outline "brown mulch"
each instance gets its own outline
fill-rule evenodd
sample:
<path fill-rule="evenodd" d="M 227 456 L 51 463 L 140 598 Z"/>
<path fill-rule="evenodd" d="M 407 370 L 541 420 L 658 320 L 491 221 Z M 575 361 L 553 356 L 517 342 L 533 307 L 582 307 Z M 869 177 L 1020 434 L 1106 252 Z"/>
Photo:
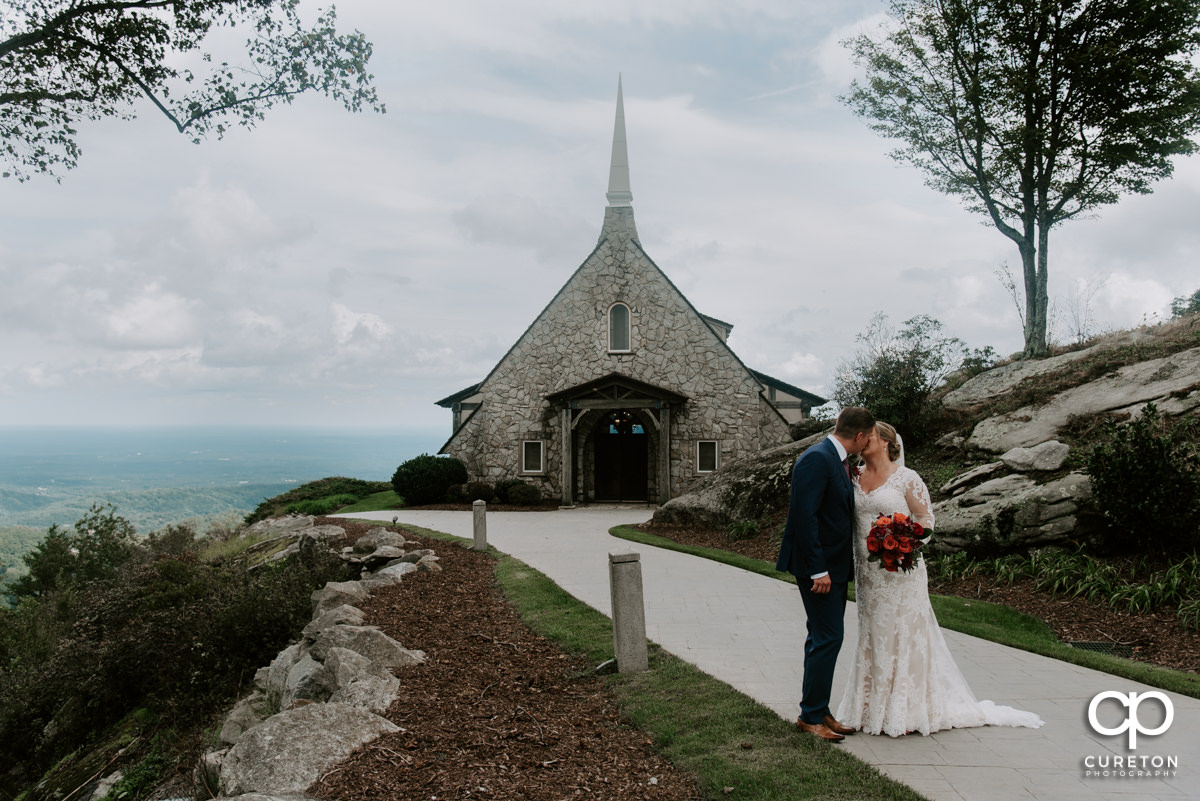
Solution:
<path fill-rule="evenodd" d="M 1068 598 L 1035 588 L 1031 579 L 1024 579 L 1011 585 L 994 583 L 982 577 L 950 581 L 930 581 L 930 591 L 935 594 L 979 600 L 1005 605 L 1046 622 L 1061 641 L 1068 642 L 1110 643 L 1131 647 L 1133 659 L 1182 671 L 1200 672 L 1200 632 L 1185 627 L 1176 616 L 1174 608 L 1164 608 L 1148 613 L 1131 613 L 1112 609 L 1105 605 L 1082 598 Z M 638 528 L 684 544 L 722 549 L 773 563 L 778 555 L 778 539 L 765 534 L 742 540 L 735 540 L 722 530 L 698 530 L 648 523 Z"/>
<path fill-rule="evenodd" d="M 585 797 L 624 800 L 690 801 L 702 797 L 692 776 L 676 769 L 655 751 L 645 735 L 622 720 L 611 693 L 579 658 L 567 656 L 547 640 L 531 632 L 496 587 L 491 557 L 442 542 L 428 542 L 440 558 L 441 573 L 411 573 L 400 584 L 376 590 L 364 608 L 367 624 L 376 625 L 408 648 L 423 650 L 428 657 L 423 664 L 395 670 L 403 689 L 386 716 L 402 730 L 375 740 L 308 788 L 309 796 L 330 801 L 379 801 L 393 799 L 502 799 L 540 801 Z"/>

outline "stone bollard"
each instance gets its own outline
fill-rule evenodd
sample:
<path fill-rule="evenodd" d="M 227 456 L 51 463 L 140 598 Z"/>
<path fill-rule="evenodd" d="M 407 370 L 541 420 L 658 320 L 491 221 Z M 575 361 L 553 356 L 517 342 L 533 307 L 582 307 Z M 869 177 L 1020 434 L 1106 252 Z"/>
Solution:
<path fill-rule="evenodd" d="M 486 551 L 488 547 L 487 543 L 486 528 L 486 502 L 482 500 L 475 500 L 473 503 L 473 524 L 474 542 L 472 550 L 479 551 Z"/>
<path fill-rule="evenodd" d="M 648 670 L 648 653 L 640 557 L 640 553 L 609 554 L 610 584 L 615 653 L 618 671 L 624 673 Z"/>

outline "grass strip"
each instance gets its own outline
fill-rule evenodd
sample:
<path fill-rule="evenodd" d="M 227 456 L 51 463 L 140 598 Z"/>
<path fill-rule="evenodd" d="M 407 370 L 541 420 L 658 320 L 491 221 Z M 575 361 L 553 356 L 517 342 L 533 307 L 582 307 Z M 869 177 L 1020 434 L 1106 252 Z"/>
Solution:
<path fill-rule="evenodd" d="M 650 646 L 650 671 L 636 674 L 616 674 L 605 677 L 627 719 L 653 739 L 657 749 L 677 767 L 693 774 L 706 798 L 775 801 L 815 798 L 831 801 L 921 801 L 923 796 L 836 747 L 804 734 L 763 705 L 654 645 Z M 596 666 L 614 656 L 612 620 L 568 594 L 540 572 L 489 547 L 496 560 L 496 578 L 503 592 L 531 629 Z M 470 547 L 471 540 L 406 525 L 414 534 Z"/>
<path fill-rule="evenodd" d="M 940 625 L 948 629 L 1191 697 L 1200 699 L 1200 676 L 1110 655 L 1077 649 L 1063 643 L 1043 621 L 1003 605 L 949 596 L 931 595 L 931 602 Z M 684 545 L 665 538 L 626 526 L 619 526 L 611 530 L 613 536 L 651 546 L 682 552 L 716 561 L 794 584 L 794 577 L 775 570 L 771 563 L 718 549 Z M 850 597 L 855 599 L 852 587 Z"/>

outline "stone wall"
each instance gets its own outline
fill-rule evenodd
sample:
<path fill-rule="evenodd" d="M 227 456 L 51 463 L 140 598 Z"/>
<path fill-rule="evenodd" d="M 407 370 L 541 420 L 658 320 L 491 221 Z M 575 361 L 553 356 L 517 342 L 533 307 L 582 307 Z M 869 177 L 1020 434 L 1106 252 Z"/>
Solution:
<path fill-rule="evenodd" d="M 546 441 L 544 475 L 522 477 L 541 482 L 545 495 L 561 495 L 561 435 L 560 412 L 544 396 L 616 373 L 688 397 L 687 403 L 671 409 L 671 459 L 672 494 L 678 494 L 695 481 L 695 441 L 718 440 L 722 462 L 730 462 L 790 440 L 785 420 L 763 399 L 759 383 L 636 242 L 631 208 L 608 208 L 604 236 L 596 248 L 480 386 L 481 407 L 449 442 L 445 451 L 463 460 L 473 480 L 493 481 L 518 474 L 521 442 L 530 438 Z M 632 350 L 628 353 L 607 352 L 607 309 L 619 301 L 631 308 Z M 652 463 L 659 451 L 651 449 Z"/>

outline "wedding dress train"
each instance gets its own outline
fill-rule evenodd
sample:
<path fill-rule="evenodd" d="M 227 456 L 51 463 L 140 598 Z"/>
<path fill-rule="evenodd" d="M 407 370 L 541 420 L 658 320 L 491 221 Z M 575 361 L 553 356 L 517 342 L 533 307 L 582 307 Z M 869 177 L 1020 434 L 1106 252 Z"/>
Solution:
<path fill-rule="evenodd" d="M 911 572 L 887 572 L 877 563 L 867 563 L 866 535 L 876 517 L 902 511 L 924 526 L 933 527 L 928 491 L 916 472 L 901 466 L 879 488 L 864 494 L 855 479 L 856 522 L 854 548 L 858 638 L 852 670 L 836 714 L 837 721 L 867 733 L 899 736 L 912 732 L 929 733 L 945 729 L 990 725 L 1040 727 L 1043 723 L 1036 714 L 977 699 L 950 654 L 929 602 L 926 566 L 922 557 Z"/>

